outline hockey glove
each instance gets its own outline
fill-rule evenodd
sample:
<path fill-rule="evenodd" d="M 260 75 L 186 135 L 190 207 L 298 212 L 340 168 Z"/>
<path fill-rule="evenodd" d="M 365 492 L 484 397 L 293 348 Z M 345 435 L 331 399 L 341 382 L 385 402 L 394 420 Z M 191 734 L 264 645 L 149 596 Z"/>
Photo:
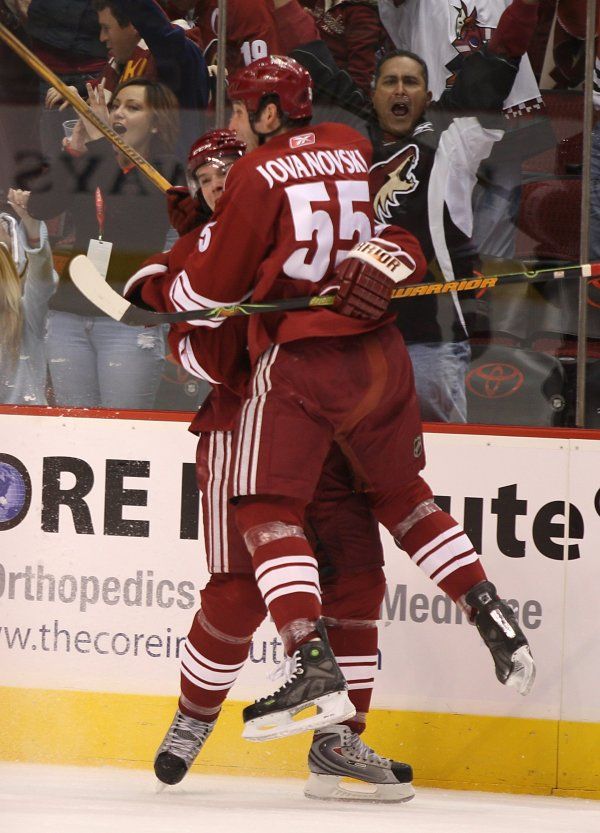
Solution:
<path fill-rule="evenodd" d="M 340 264 L 335 271 L 335 279 L 339 284 L 332 309 L 342 314 L 363 319 L 378 319 L 387 311 L 395 285 L 409 277 L 415 271 L 415 263 L 412 257 L 397 246 L 388 244 L 382 240 L 377 238 L 357 245 Z"/>
<path fill-rule="evenodd" d="M 179 236 L 183 236 L 206 221 L 206 214 L 198 200 L 191 196 L 187 188 L 179 186 L 169 188 L 166 192 L 167 208 L 170 223 L 177 232 Z"/>

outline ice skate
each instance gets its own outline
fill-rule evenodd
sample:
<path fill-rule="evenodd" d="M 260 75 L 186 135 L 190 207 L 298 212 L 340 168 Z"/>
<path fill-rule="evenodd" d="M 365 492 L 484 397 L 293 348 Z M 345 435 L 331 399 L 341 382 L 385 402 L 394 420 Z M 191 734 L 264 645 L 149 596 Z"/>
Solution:
<path fill-rule="evenodd" d="M 502 684 L 515 687 L 520 694 L 527 696 L 535 679 L 535 666 L 528 642 L 520 627 L 513 611 L 507 603 L 498 598 L 495 586 L 490 581 L 483 581 L 474 586 L 465 596 L 465 601 L 475 611 L 474 622 L 482 638 L 492 654 L 497 678 Z"/>
<path fill-rule="evenodd" d="M 307 797 L 326 800 L 381 802 L 406 802 L 413 798 L 415 794 L 412 784 L 412 768 L 408 764 L 397 762 L 381 756 L 363 742 L 360 736 L 344 725 L 333 725 L 315 733 L 308 759 L 310 773 L 304 792 Z"/>
<path fill-rule="evenodd" d="M 242 737 L 254 741 L 268 740 L 287 736 L 337 723 L 354 716 L 355 710 L 347 694 L 347 684 L 331 650 L 323 624 L 319 621 L 316 626 L 320 639 L 304 643 L 279 667 L 277 675 L 285 679 L 284 684 L 272 694 L 262 698 L 244 709 L 243 716 L 245 724 Z"/>
<path fill-rule="evenodd" d="M 213 729 L 214 723 L 207 723 L 189 717 L 181 713 L 178 709 L 166 735 L 157 752 L 154 763 L 154 769 L 157 779 L 164 784 L 175 785 L 181 781 L 196 758 Z"/>

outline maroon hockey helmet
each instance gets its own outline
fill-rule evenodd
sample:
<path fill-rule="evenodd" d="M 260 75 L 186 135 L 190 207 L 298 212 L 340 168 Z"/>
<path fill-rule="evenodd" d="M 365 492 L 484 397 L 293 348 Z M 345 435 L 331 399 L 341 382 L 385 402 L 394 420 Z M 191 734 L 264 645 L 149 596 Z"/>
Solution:
<path fill-rule="evenodd" d="M 188 178 L 200 167 L 215 161 L 219 161 L 225 157 L 242 157 L 247 149 L 246 143 L 237 137 L 235 131 L 223 128 L 210 130 L 198 138 L 191 147 L 188 155 L 187 168 Z"/>
<path fill-rule="evenodd" d="M 278 96 L 281 110 L 290 119 L 303 119 L 312 116 L 312 80 L 309 73 L 302 65 L 291 57 L 271 55 L 253 62 L 239 71 L 229 80 L 228 95 L 231 101 L 241 100 L 251 115 L 258 111 L 263 96 L 274 94 Z"/>

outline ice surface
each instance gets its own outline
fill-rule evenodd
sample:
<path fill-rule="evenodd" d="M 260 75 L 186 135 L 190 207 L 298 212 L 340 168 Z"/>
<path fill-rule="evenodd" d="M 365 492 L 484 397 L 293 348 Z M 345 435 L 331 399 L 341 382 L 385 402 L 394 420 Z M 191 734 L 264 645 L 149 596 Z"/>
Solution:
<path fill-rule="evenodd" d="M 219 776 L 189 775 L 181 785 L 157 793 L 153 775 L 147 771 L 105 768 L 86 768 L 0 763 L 0 833 L 350 833 L 360 829 L 388 833 L 540 833 L 600 833 L 600 801 L 437 790 L 420 788 L 415 799 L 407 804 L 386 806 L 369 804 L 323 802 L 305 799 L 302 794 L 303 781 Z"/>

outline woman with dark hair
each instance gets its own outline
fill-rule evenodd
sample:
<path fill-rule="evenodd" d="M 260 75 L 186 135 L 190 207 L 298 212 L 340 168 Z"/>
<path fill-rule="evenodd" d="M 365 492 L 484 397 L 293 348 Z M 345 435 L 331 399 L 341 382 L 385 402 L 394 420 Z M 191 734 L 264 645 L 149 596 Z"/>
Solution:
<path fill-rule="evenodd" d="M 57 404 L 77 407 L 152 408 L 164 361 L 164 338 L 161 328 L 125 328 L 101 314 L 78 293 L 68 277 L 68 263 L 75 254 L 86 253 L 111 283 L 119 290 L 127 278 L 151 253 L 164 247 L 169 226 L 162 193 L 114 146 L 90 123 L 81 119 L 65 149 L 36 181 L 27 208 L 34 217 L 45 220 L 67 210 L 72 219 L 74 240 L 62 269 L 61 283 L 51 306 L 48 340 L 50 374 Z M 155 81 L 135 78 L 118 85 L 106 106 L 103 86 L 88 87 L 89 103 L 95 112 L 168 179 L 175 177 L 177 164 L 172 152 L 178 129 L 178 106 L 174 94 L 165 86 Z"/>

